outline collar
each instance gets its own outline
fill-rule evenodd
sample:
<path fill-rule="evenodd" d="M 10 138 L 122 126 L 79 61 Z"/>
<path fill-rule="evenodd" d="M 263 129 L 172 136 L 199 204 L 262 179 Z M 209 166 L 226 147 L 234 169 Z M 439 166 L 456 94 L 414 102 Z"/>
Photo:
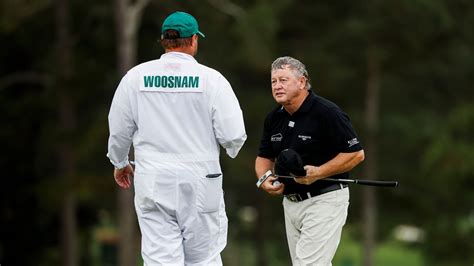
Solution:
<path fill-rule="evenodd" d="M 310 111 L 313 104 L 315 102 L 316 96 L 313 91 L 310 90 L 308 95 L 307 95 L 299 109 L 295 112 L 294 112 L 292 116 L 299 113 L 306 113 Z M 279 112 L 283 112 L 288 114 L 282 105 L 278 111 Z"/>
<path fill-rule="evenodd" d="M 168 52 L 161 55 L 160 59 L 175 59 L 186 60 L 196 62 L 198 61 L 192 56 L 188 54 L 180 52 Z"/>

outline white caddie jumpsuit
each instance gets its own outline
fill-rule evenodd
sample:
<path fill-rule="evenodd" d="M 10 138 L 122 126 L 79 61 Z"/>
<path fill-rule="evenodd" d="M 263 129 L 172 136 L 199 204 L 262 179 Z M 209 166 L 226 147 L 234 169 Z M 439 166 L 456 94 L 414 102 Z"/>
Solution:
<path fill-rule="evenodd" d="M 222 181 L 223 175 L 216 177 L 205 177 L 210 174 L 222 174 L 219 162 L 219 143 L 230 157 L 235 158 L 246 139 L 242 112 L 237 99 L 228 81 L 217 71 L 198 63 L 192 56 L 177 52 L 170 52 L 162 55 L 160 59 L 147 62 L 132 68 L 122 79 L 115 93 L 109 115 L 109 125 L 110 133 L 107 156 L 116 167 L 121 168 L 127 165 L 130 146 L 133 140 L 136 161 L 134 182 L 135 192 L 135 206 L 142 236 L 142 255 L 145 265 L 222 265 L 220 253 L 225 247 L 227 239 L 227 220 L 223 198 Z"/>

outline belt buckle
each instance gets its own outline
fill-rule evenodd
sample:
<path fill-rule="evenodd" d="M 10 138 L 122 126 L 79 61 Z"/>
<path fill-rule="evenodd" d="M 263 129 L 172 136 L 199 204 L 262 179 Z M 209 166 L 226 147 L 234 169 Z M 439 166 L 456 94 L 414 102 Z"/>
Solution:
<path fill-rule="evenodd" d="M 302 201 L 302 198 L 300 194 L 294 193 L 295 194 L 290 194 L 286 195 L 287 199 L 291 200 L 289 201 L 297 202 Z"/>

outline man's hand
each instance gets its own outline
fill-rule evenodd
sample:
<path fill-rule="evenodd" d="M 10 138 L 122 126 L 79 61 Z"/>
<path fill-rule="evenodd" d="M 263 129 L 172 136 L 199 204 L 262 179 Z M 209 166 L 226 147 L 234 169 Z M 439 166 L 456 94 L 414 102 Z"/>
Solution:
<path fill-rule="evenodd" d="M 131 177 L 135 176 L 134 175 L 134 171 L 131 165 L 129 163 L 127 166 L 121 169 L 115 169 L 114 172 L 114 177 L 116 182 L 120 187 L 125 189 L 130 187 L 131 185 Z"/>
<path fill-rule="evenodd" d="M 283 193 L 284 189 L 284 184 L 280 183 L 279 185 L 272 185 L 274 184 L 272 183 L 278 179 L 273 176 L 269 176 L 263 184 L 262 182 L 261 188 L 271 195 L 279 195 Z"/>
<path fill-rule="evenodd" d="M 304 170 L 306 170 L 306 176 L 302 177 L 294 178 L 295 182 L 296 182 L 300 184 L 309 185 L 320 179 L 324 178 L 322 177 L 320 171 L 320 167 L 310 165 L 306 165 L 305 167 L 304 165 Z"/>

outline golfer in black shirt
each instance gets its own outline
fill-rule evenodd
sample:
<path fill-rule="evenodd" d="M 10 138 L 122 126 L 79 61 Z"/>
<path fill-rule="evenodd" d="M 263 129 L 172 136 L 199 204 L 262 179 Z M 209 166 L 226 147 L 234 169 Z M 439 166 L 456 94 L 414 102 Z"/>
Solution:
<path fill-rule="evenodd" d="M 349 201 L 349 192 L 346 184 L 323 180 L 327 177 L 336 178 L 348 178 L 348 172 L 364 160 L 364 153 L 348 116 L 336 105 L 328 100 L 314 94 L 311 90 L 308 73 L 304 65 L 296 59 L 289 57 L 280 57 L 273 62 L 271 70 L 271 84 L 273 97 L 279 105 L 266 116 L 264 130 L 255 166 L 257 177 L 264 175 L 268 170 L 273 171 L 275 160 L 283 149 L 294 149 L 301 157 L 307 175 L 291 179 L 279 179 L 279 184 L 275 183 L 276 177 L 270 176 L 259 187 L 273 195 L 284 195 L 283 201 L 286 230 L 290 253 L 293 265 L 330 265 L 340 240 L 342 228 L 346 220 Z"/>

